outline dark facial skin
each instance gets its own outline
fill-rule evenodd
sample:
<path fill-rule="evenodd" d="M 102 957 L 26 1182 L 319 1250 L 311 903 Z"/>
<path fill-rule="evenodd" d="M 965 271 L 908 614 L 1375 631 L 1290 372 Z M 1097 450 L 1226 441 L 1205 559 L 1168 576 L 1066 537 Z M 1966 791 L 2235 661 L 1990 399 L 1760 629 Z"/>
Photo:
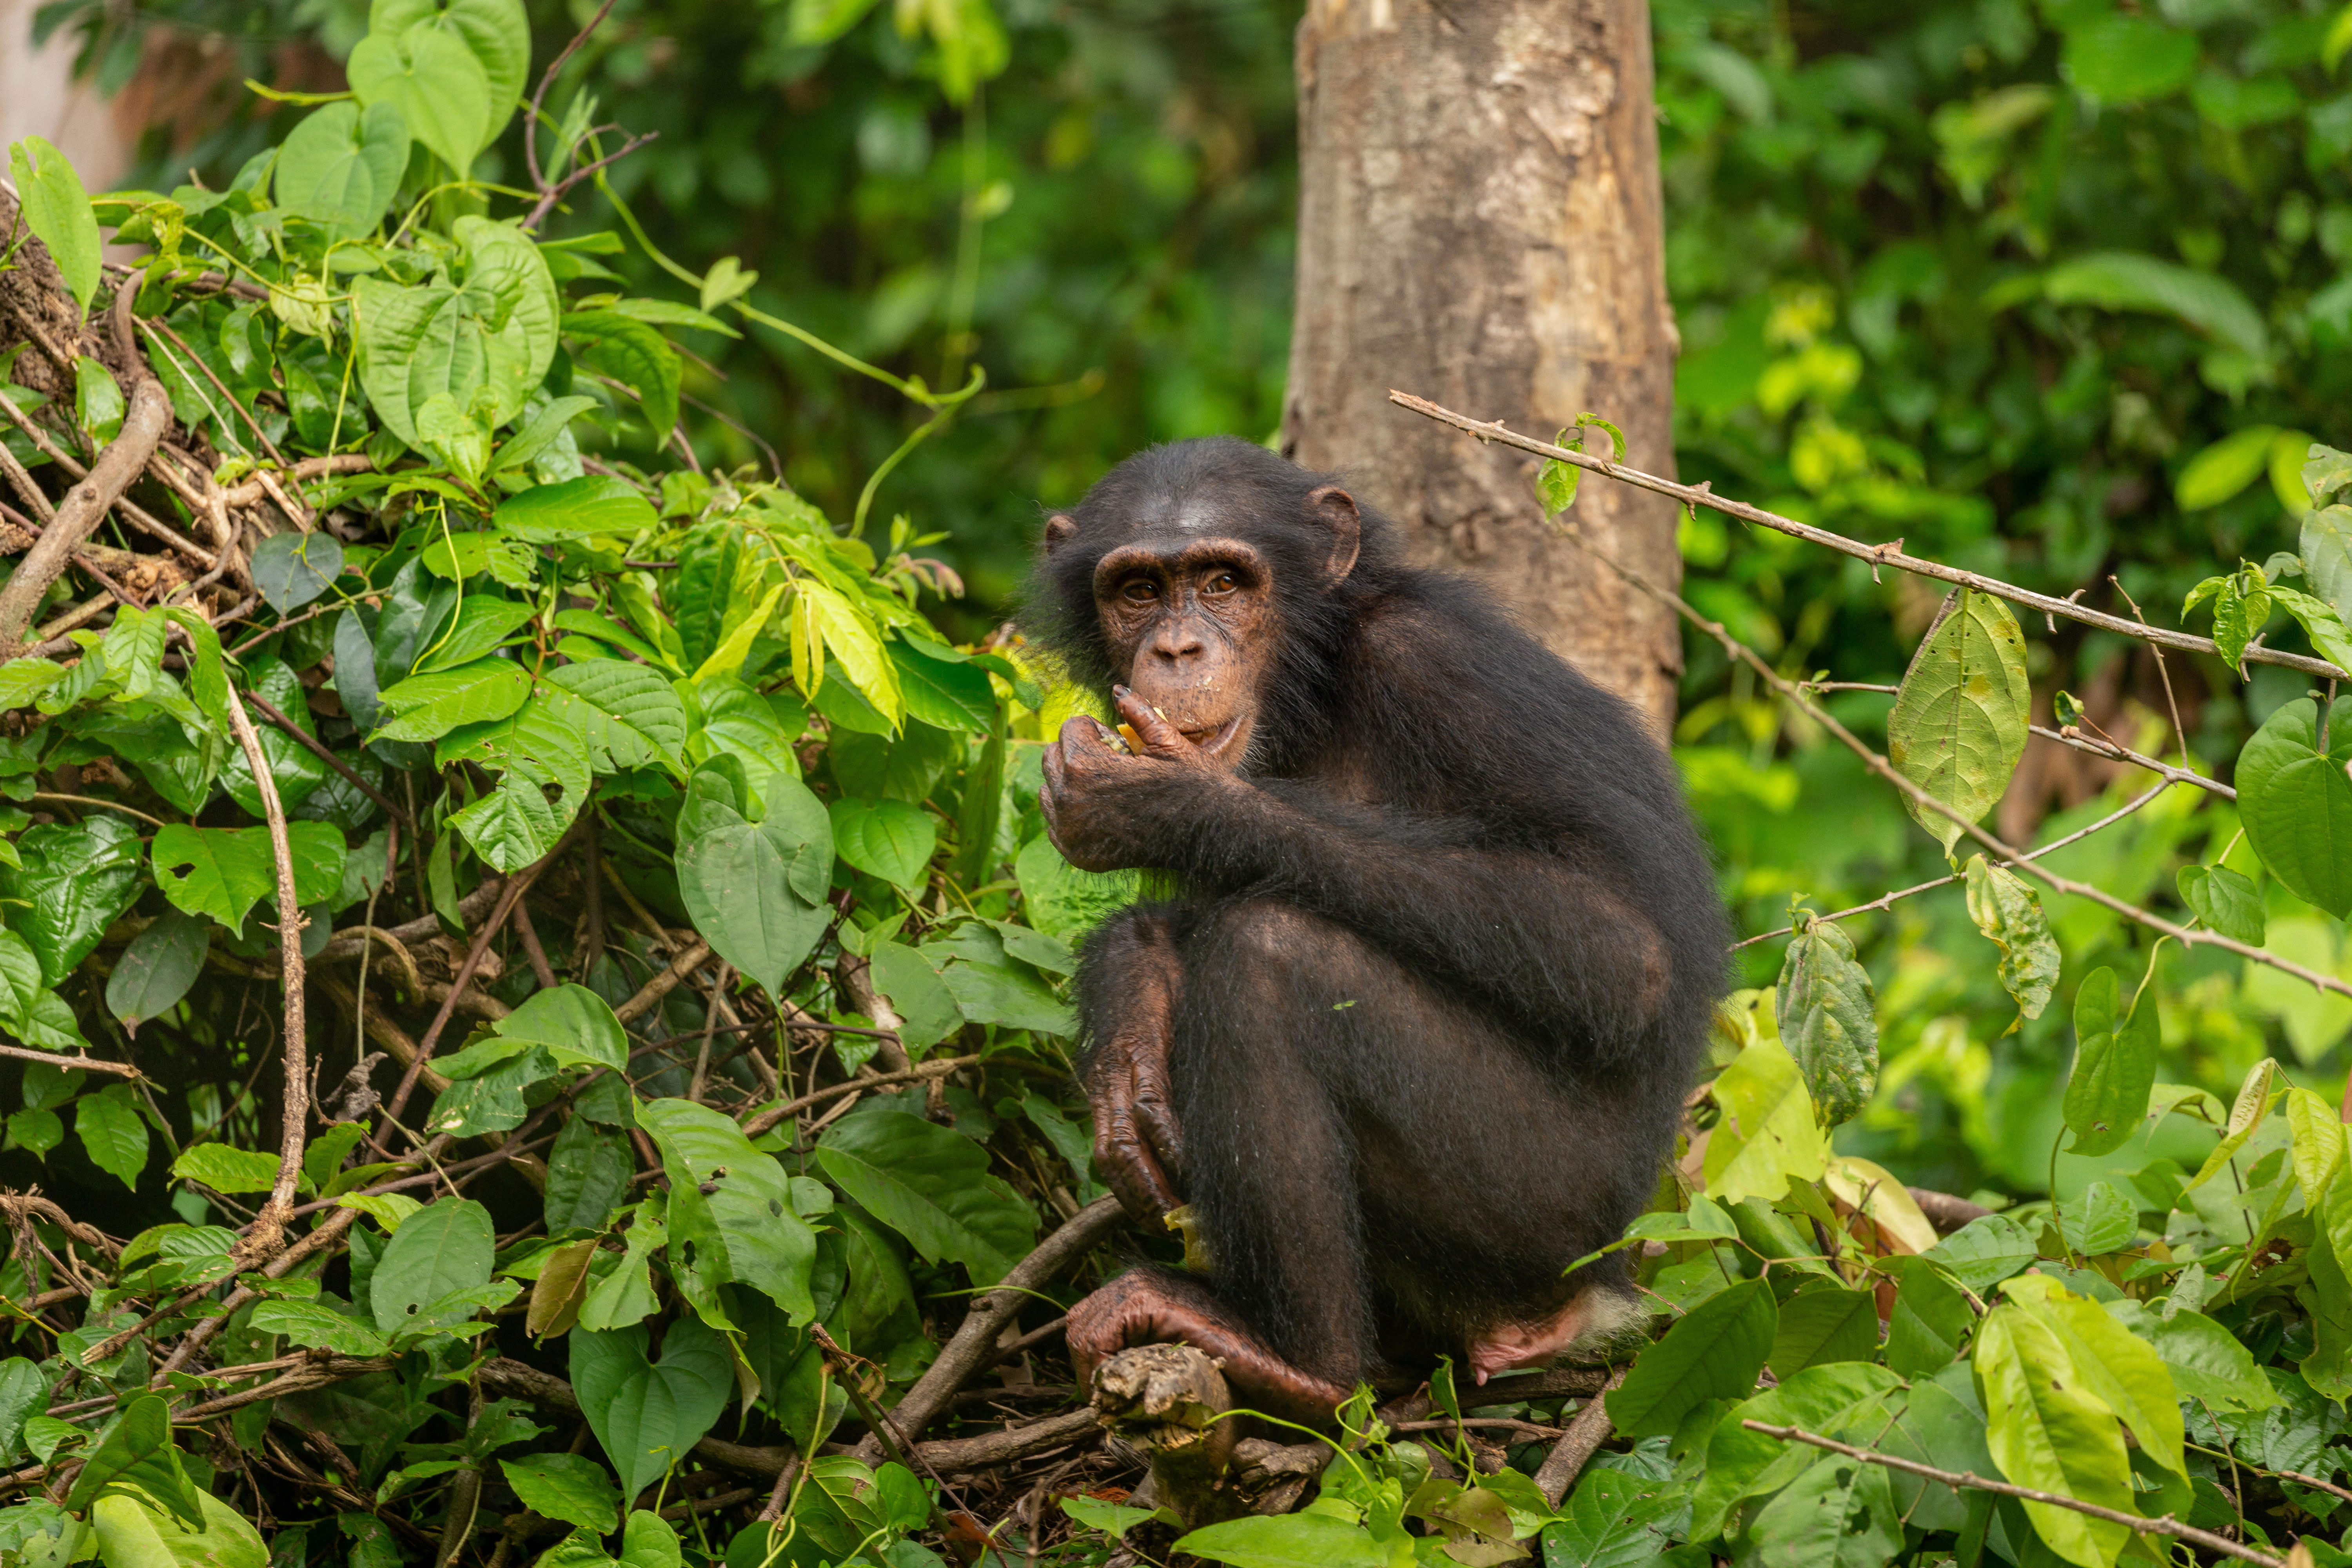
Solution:
<path fill-rule="evenodd" d="M 1045 755 L 1041 803 L 1051 838 L 1073 865 L 1097 872 L 1143 866 L 1126 833 L 1131 793 L 1188 779 L 1208 788 L 1240 773 L 1246 761 L 1276 637 L 1279 637 L 1272 563 L 1248 541 L 1214 531 L 1214 519 L 1186 517 L 1177 524 L 1108 552 L 1096 567 L 1092 594 L 1100 630 L 1125 678 L 1111 689 L 1116 710 L 1143 743 L 1133 756 L 1120 751 L 1091 718 L 1071 718 Z M 1330 552 L 1318 588 L 1327 591 L 1349 575 L 1360 547 L 1360 521 L 1354 500 L 1337 486 L 1323 486 L 1307 498 L 1309 518 L 1330 536 Z M 1068 537 L 1074 524 L 1057 516 L 1046 527 L 1048 551 Z"/>

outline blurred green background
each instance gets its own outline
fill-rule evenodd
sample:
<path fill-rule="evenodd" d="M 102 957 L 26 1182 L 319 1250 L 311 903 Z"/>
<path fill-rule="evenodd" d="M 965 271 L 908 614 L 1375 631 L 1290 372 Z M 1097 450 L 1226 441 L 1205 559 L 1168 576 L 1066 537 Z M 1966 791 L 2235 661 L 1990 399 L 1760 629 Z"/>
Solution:
<path fill-rule="evenodd" d="M 2024 584 L 2174 624 L 2191 583 L 2295 542 L 2273 469 L 2312 438 L 2352 446 L 2343 395 L 2352 377 L 2352 88 L 2341 65 L 2352 8 L 2292 0 L 1654 1 L 1669 279 L 1685 348 L 1677 380 L 1679 467 L 1726 494 Z M 1263 440 L 1277 425 L 1289 324 L 1296 176 L 1290 0 L 623 0 L 548 101 L 593 80 L 596 120 L 660 135 L 611 174 L 657 244 L 697 272 L 725 254 L 761 274 L 753 300 L 901 374 L 956 384 L 977 363 L 992 390 L 887 480 L 872 516 L 909 515 L 969 584 L 955 629 L 977 637 L 1009 612 L 1040 515 L 1139 445 L 1219 431 Z M 1929 1186 L 2040 1191 L 2046 1183 L 2074 984 L 2102 963 L 2136 980 L 2149 962 L 2145 934 L 2090 905 L 2053 906 L 2067 963 L 2056 1002 L 2021 1027 L 1955 889 L 1851 923 L 1879 988 L 1885 1067 L 1878 1101 L 1839 1139 Z M 1851 757 L 1767 700 L 1705 639 L 1689 639 L 1677 752 L 1745 933 L 1782 926 L 1793 898 L 1826 912 L 1944 874 L 1934 847 Z M 331 90 L 366 10 L 357 0 L 152 0 L 135 10 L 68 0 L 42 12 L 110 85 L 176 58 L 210 61 L 215 104 L 151 133 L 132 183 L 169 188 L 193 165 L 217 183 L 286 125 L 236 89 L 242 76 Z M 1790 673 L 1866 684 L 1895 680 L 1937 602 L 1921 584 L 1704 515 L 1684 528 L 1690 598 Z M 706 458 L 768 466 L 839 518 L 916 421 L 902 398 L 781 337 L 700 337 L 690 426 Z M 2304 678 L 2259 665 L 2254 678 L 2038 619 L 2029 626 L 2039 715 L 2063 689 L 2111 733 L 2147 751 L 2170 750 L 2176 704 L 2189 752 L 2213 769 Z M 2343 1087 L 2352 1005 L 2168 945 L 2160 969 L 2168 1078 L 2226 1091 L 2266 1051 L 2323 1093 Z M 2175 869 L 2224 853 L 2237 826 L 2225 804 L 2179 789 L 2051 863 L 2126 897 L 2176 910 Z M 2148 781 L 2036 745 L 1997 821 L 2004 835 L 2046 841 L 2113 810 Z M 2270 888 L 2272 947 L 2352 977 L 2341 925 Z M 534 3 L 541 61 L 594 6 Z M 1883 743 L 1885 695 L 1839 691 L 1832 710 Z M 1739 984 L 1770 984 L 1780 943 L 1742 950 Z M 632 251 L 630 286 L 684 299 L 686 290 Z M 520 181 L 514 132 L 479 173 Z M 2152 1152 L 2130 1147 L 2100 1165 L 2135 1171 Z"/>

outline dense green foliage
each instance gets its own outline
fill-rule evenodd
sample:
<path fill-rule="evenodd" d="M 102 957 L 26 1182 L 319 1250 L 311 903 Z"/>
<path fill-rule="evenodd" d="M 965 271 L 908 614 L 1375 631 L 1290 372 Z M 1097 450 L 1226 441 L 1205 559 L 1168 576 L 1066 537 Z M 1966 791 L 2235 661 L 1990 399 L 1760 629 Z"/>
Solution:
<path fill-rule="evenodd" d="M 466 1560 L 547 1549 L 555 1562 L 932 1563 L 930 1478 L 835 1456 L 802 1471 L 780 1545 L 739 1498 L 668 1534 L 641 1513 L 723 1479 L 677 1451 L 706 1430 L 808 1447 L 919 1375 L 959 1309 L 1094 1187 L 1064 1064 L 1068 942 L 1120 894 L 1062 866 L 1029 804 L 1037 741 L 1071 700 L 995 641 L 1034 514 L 1146 439 L 1274 425 L 1289 271 L 1287 8 L 622 5 L 562 73 L 529 174 L 519 124 L 477 123 L 373 44 L 364 6 L 176 0 L 140 13 L 53 5 L 120 78 L 155 14 L 244 39 L 249 70 L 288 82 L 287 34 L 312 36 L 365 100 L 229 115 L 195 150 L 151 148 L 157 186 L 196 160 L 210 187 L 98 204 L 155 254 L 137 297 L 181 434 L 225 487 L 287 458 L 358 452 L 369 468 L 304 482 L 323 528 L 250 497 L 237 557 L 257 603 L 194 590 L 2 668 L 14 858 L 0 893 L 11 1038 L 137 1062 L 139 1080 L 26 1066 L 0 1163 L 130 1247 L 28 1211 L 1 1295 L 37 1302 L 0 1376 L 0 1429 L 71 1489 L 0 1515 L 0 1558 L 94 1542 L 109 1563 L 259 1557 L 233 1510 L 268 1520 L 279 1561 L 426 1562 L 478 1499 Z M 1788 6 L 1664 2 L 1655 9 L 1682 474 L 1811 523 L 2219 641 L 2222 655 L 2154 654 L 2136 639 L 1943 588 L 1700 510 L 1683 527 L 1687 599 L 1759 661 L 1694 628 L 1676 750 L 1748 933 L 1678 1174 L 1631 1235 L 1662 1332 L 1604 1405 L 1617 1436 L 1558 1509 L 1529 1480 L 1545 1444 L 1387 1430 L 1366 1400 L 1306 1512 L 1211 1527 L 1183 1549 L 1244 1568 L 1295 1563 L 1999 1561 L 2105 1568 L 2164 1539 L 1790 1446 L 1748 1419 L 2341 1562 L 2342 1500 L 2323 1489 L 2352 1433 L 2352 1190 L 2336 1100 L 2352 999 L 2307 977 L 2351 980 L 2352 712 L 2248 645 L 2352 658 L 2341 385 L 2352 335 L 2352 12 L 2286 2 Z M 325 1089 L 352 1058 L 351 994 L 414 1047 L 491 907 L 464 891 L 554 856 L 524 902 L 555 986 L 503 931 L 483 1002 L 433 1048 L 447 1084 L 401 1121 L 451 1142 L 459 1194 L 315 1124 L 298 1195 L 364 1220 L 267 1282 L 234 1231 L 279 1176 L 273 854 L 228 716 L 240 689 L 272 703 L 385 797 L 380 804 L 278 728 L 259 742 L 287 806 Z M 165 1430 L 236 1380 L 155 1368 L 243 1271 L 212 1367 L 318 1345 L 347 1380 Z M 1061 1510 L 982 1506 L 999 1549 L 1093 1559 L 1147 1518 L 1036 1469 Z M 569 1374 L 590 1430 L 544 1429 L 527 1404 L 455 1388 L 480 1347 Z M 122 387 L 93 359 L 68 395 L 16 397 L 57 442 L 94 452 L 121 420 Z M 104 282 L 36 147 L 16 179 L 79 304 L 105 310 Z M 957 1076 L 761 1120 L 798 1083 L 845 1088 L 879 1043 Z M 526 90 L 520 11 L 471 0 L 473 69 Z M 2032 740 L 2030 724 L 2162 754 L 2238 790 L 2234 798 Z M 2042 865 L 2115 902 L 2034 886 L 1954 816 L 2024 844 L 2105 824 Z M 1439 1374 L 1435 1412 L 1552 1427 L 1558 1400 L 1482 1404 Z M 1968 1193 L 1999 1212 L 1940 1238 L 1901 1184 Z M 547 180 L 661 132 L 519 235 Z M 273 1440 L 331 1423 L 351 1453 L 306 1477 Z M 151 481 L 133 496 L 203 540 L 205 510 Z M 1878 781 L 1830 721 L 1894 758 L 1909 791 Z M 589 12 L 534 11 L 542 61 Z M 1951 883 L 1838 921 L 1818 917 L 1947 876 Z M 56 1293 L 69 1267 L 103 1283 L 86 1313 Z M 89 1369 L 66 1360 L 157 1313 Z M 378 0 L 380 32 L 439 26 Z"/>

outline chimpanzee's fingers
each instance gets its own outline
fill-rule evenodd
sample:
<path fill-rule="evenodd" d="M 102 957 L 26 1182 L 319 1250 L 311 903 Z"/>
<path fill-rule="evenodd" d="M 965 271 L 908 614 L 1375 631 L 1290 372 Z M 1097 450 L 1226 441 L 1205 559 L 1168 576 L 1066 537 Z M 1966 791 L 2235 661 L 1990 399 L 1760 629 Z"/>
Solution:
<path fill-rule="evenodd" d="M 1198 749 L 1159 712 L 1124 686 L 1114 686 L 1113 694 L 1118 711 L 1135 731 L 1148 754 L 1165 760 L 1198 761 Z"/>
<path fill-rule="evenodd" d="M 1132 1113 L 1138 1129 L 1162 1168 L 1171 1171 L 1182 1170 L 1182 1134 L 1172 1107 L 1172 1096 L 1162 1061 L 1146 1058 L 1135 1062 Z"/>
<path fill-rule="evenodd" d="M 1109 749 L 1104 742 L 1104 726 L 1090 715 L 1075 714 L 1066 721 L 1059 732 L 1059 746 L 1067 753 L 1084 756 L 1093 753 L 1108 753 Z"/>
<path fill-rule="evenodd" d="M 1131 1082 L 1115 1071 L 1098 1088 L 1094 1159 L 1105 1181 L 1130 1215 L 1148 1226 L 1157 1226 L 1165 1213 L 1181 1204 L 1155 1157 L 1143 1141 L 1132 1115 Z"/>

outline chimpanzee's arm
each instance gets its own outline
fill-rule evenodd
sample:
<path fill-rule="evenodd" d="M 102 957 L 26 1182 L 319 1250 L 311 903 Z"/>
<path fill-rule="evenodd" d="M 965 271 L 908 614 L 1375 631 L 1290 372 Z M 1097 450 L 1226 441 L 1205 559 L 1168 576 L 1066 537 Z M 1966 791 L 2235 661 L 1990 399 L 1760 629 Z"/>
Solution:
<path fill-rule="evenodd" d="M 1633 1043 L 1665 1004 L 1671 980 L 1669 946 L 1628 890 L 1557 854 L 1472 847 L 1456 826 L 1338 805 L 1282 783 L 1263 786 L 1171 759 L 1189 744 L 1171 731 L 1135 759 L 1110 751 L 1088 721 L 1072 721 L 1049 761 L 1045 805 L 1057 841 L 1075 862 L 1096 869 L 1144 866 L 1177 871 L 1197 894 L 1280 898 L 1354 930 L 1411 963 L 1535 1023 L 1595 1043 Z M 1150 743 L 1151 714 L 1127 714 Z"/>

